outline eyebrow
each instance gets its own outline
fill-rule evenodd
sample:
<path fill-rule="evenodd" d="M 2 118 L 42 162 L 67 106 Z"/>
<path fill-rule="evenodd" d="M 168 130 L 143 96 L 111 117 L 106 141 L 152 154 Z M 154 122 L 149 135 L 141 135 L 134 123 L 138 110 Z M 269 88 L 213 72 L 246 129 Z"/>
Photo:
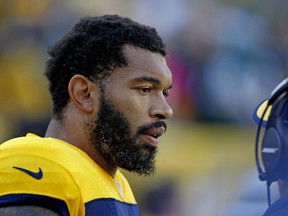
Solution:
<path fill-rule="evenodd" d="M 142 82 L 149 82 L 156 85 L 160 85 L 161 83 L 162 82 L 158 79 L 151 77 L 145 76 L 141 76 L 143 77 L 138 77 L 133 80 L 133 81 Z M 172 87 L 172 83 L 171 85 L 166 89 L 171 89 Z"/>

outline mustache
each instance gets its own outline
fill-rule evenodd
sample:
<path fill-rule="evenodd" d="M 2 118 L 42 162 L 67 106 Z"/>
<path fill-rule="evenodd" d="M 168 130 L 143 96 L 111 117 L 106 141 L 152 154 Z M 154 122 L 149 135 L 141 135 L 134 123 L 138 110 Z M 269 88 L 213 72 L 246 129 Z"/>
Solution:
<path fill-rule="evenodd" d="M 155 128 L 164 127 L 165 129 L 165 133 L 167 129 L 167 124 L 165 122 L 161 121 L 160 121 L 158 122 L 157 122 L 145 125 L 138 128 L 138 133 L 142 133 L 153 128 Z"/>

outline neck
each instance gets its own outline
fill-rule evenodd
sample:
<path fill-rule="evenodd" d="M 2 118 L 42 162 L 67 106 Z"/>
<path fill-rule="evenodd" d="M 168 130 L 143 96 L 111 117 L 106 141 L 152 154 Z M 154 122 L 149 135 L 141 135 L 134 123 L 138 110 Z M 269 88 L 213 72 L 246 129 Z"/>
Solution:
<path fill-rule="evenodd" d="M 45 137 L 49 137 L 59 139 L 64 141 L 80 149 L 84 152 L 96 163 L 101 167 L 113 178 L 114 178 L 116 173 L 118 169 L 118 167 L 107 162 L 106 161 L 98 151 L 90 144 L 89 140 L 82 129 L 78 126 L 74 124 L 66 124 L 58 121 L 54 119 L 52 119 L 49 124 L 46 132 Z M 65 127 L 65 125 L 73 125 L 73 127 Z"/>

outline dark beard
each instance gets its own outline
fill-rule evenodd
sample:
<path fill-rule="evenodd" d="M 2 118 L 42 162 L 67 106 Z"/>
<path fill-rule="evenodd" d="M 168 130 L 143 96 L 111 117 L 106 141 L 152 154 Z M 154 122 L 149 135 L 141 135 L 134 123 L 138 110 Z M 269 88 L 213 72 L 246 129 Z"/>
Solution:
<path fill-rule="evenodd" d="M 155 171 L 155 163 L 156 147 L 150 145 L 146 143 L 137 143 L 137 137 L 144 131 L 154 127 L 166 126 L 165 122 L 158 122 L 153 124 L 141 126 L 133 137 L 131 134 L 131 128 L 129 122 L 123 113 L 122 113 L 113 106 L 111 102 L 104 98 L 104 94 L 101 94 L 100 103 L 100 109 L 96 120 L 92 122 L 93 128 L 89 138 L 90 138 L 90 142 L 98 152 L 102 155 L 106 162 L 127 170 L 130 171 L 135 172 L 141 175 L 152 175 Z"/>

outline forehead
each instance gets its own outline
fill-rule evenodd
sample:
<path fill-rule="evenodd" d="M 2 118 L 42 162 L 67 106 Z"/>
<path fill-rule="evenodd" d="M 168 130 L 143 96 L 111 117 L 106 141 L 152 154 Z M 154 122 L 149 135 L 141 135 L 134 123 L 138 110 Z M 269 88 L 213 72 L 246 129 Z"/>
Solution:
<path fill-rule="evenodd" d="M 128 45 L 124 47 L 123 52 L 128 61 L 128 65 L 124 68 L 120 68 L 115 70 L 112 74 L 116 75 L 121 76 L 121 79 L 134 79 L 141 76 L 145 76 L 152 77 L 159 80 L 164 85 L 170 86 L 172 83 L 172 75 L 170 70 L 167 65 L 166 59 L 160 54 L 151 52 L 143 49 Z"/>

